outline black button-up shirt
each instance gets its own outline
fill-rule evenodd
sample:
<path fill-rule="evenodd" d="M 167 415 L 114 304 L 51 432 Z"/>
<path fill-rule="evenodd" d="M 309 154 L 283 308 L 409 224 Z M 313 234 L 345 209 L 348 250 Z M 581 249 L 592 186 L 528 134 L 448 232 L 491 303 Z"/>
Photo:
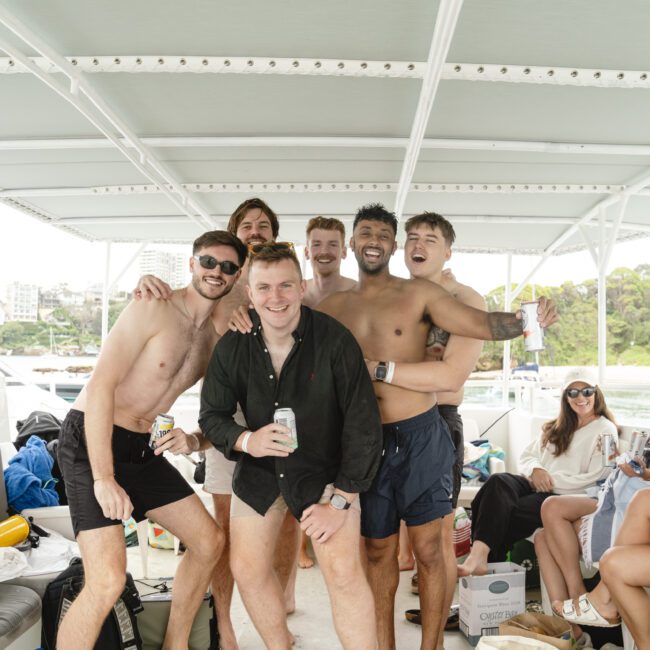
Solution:
<path fill-rule="evenodd" d="M 326 485 L 332 483 L 344 492 L 357 493 L 368 490 L 379 465 L 382 449 L 382 430 L 378 408 L 371 381 L 359 346 L 350 332 L 335 319 L 302 306 L 299 324 L 293 333 L 294 345 L 277 377 L 262 335 L 262 329 L 257 312 L 250 312 L 254 325 L 252 334 L 227 332 L 216 346 L 206 373 L 201 395 L 200 427 L 203 433 L 227 458 L 238 461 L 233 480 L 233 492 L 263 516 L 280 493 L 293 514 L 299 519 L 303 510 L 318 501 Z M 250 430 L 254 431 L 272 422 L 274 411 L 279 408 L 292 408 L 296 418 L 298 448 L 287 457 L 255 457 L 235 451 L 233 446 L 245 428 L 232 420 L 238 402 L 241 406 Z"/>

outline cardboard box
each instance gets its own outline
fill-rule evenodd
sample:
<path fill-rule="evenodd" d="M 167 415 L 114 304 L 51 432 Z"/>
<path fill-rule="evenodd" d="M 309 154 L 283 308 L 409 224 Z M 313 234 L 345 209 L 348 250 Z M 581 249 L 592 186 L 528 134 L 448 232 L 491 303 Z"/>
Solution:
<path fill-rule="evenodd" d="M 544 642 L 561 650 L 572 650 L 572 631 L 570 623 L 560 618 L 539 613 L 526 612 L 509 619 L 499 625 L 499 634 L 504 635 L 522 636 Z"/>
<path fill-rule="evenodd" d="M 471 645 L 476 646 L 482 635 L 495 635 L 499 633 L 499 624 L 525 611 L 525 579 L 526 573 L 524 568 L 511 562 L 488 564 L 488 575 L 460 577 L 459 593 L 460 607 L 459 611 L 460 627 Z"/>

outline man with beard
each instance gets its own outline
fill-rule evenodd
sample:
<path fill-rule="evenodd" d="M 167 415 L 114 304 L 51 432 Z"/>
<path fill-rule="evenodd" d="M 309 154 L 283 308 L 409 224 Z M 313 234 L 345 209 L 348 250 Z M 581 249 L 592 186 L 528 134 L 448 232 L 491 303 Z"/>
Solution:
<path fill-rule="evenodd" d="M 246 257 L 246 249 L 239 240 L 223 230 L 204 233 L 194 243 L 190 267 L 193 281 L 187 287 L 174 291 L 168 301 L 132 301 L 121 314 L 102 347 L 95 371 L 74 403 L 63 424 L 57 453 L 64 478 L 73 526 L 84 563 L 85 585 L 60 624 L 57 644 L 59 648 L 92 649 L 101 627 L 124 587 L 126 566 L 124 532 L 121 519 L 150 517 L 179 537 L 188 549 L 176 572 L 173 601 L 164 645 L 166 649 L 187 648 L 192 624 L 209 582 L 209 576 L 223 548 L 224 536 L 180 473 L 149 447 L 149 431 L 157 415 L 166 412 L 182 392 L 197 382 L 204 374 L 217 337 L 210 319 L 219 302 L 234 286 Z M 194 449 L 199 441 L 193 437 Z"/>
<path fill-rule="evenodd" d="M 399 578 L 397 555 L 399 523 L 402 518 L 406 523 L 418 565 L 423 626 L 421 647 L 430 650 L 436 648 L 440 630 L 445 592 L 445 569 L 441 554 L 442 518 L 451 513 L 453 446 L 448 429 L 437 410 L 435 393 L 407 389 L 392 385 L 396 364 L 423 362 L 429 330 L 434 324 L 451 333 L 471 338 L 499 341 L 522 335 L 522 324 L 515 313 L 489 313 L 464 305 L 439 286 L 424 280 L 406 280 L 390 275 L 387 265 L 396 248 L 397 219 L 378 203 L 361 208 L 356 215 L 350 245 L 360 266 L 358 289 L 332 294 L 318 308 L 335 317 L 350 329 L 360 344 L 366 358 L 392 360 L 379 362 L 375 371 L 375 389 L 384 426 L 384 455 L 371 489 L 362 495 L 362 533 L 366 539 L 369 581 L 375 597 L 380 650 L 395 649 L 394 626 L 394 598 Z M 550 301 L 540 297 L 539 320 L 544 328 L 556 320 L 555 307 Z"/>
<path fill-rule="evenodd" d="M 447 333 L 434 324 L 428 334 L 426 362 L 414 364 L 396 364 L 391 385 L 418 391 L 430 391 L 437 394 L 438 408 L 449 429 L 455 449 L 453 472 L 452 513 L 442 519 L 442 551 L 446 569 L 446 595 L 442 611 L 447 612 L 451 604 L 457 580 L 456 560 L 453 545 L 453 511 L 456 507 L 460 490 L 464 456 L 463 423 L 458 409 L 464 397 L 463 385 L 476 365 L 482 349 L 482 341 Z M 450 275 L 443 273 L 444 264 L 451 258 L 451 247 L 455 239 L 455 234 L 452 224 L 441 215 L 431 212 L 426 212 L 409 218 L 405 225 L 407 237 L 404 249 L 405 262 L 412 278 L 419 278 L 439 284 L 460 301 L 478 309 L 486 310 L 486 303 L 482 296 L 471 288 L 458 282 Z M 417 623 L 421 622 L 420 610 L 408 610 L 407 619 Z M 373 377 L 377 362 L 368 362 L 369 371 Z M 444 619 L 438 643 L 439 648 L 443 647 Z M 413 584 L 417 587 L 417 573 Z"/>
<path fill-rule="evenodd" d="M 237 650 L 238 645 L 230 616 L 231 603 L 234 584 L 229 561 L 229 532 L 233 474 L 236 463 L 229 460 L 209 442 L 203 438 L 200 432 L 194 432 L 201 442 L 200 449 L 206 453 L 206 473 L 204 490 L 212 495 L 216 521 L 223 528 L 226 538 L 226 545 L 214 571 L 211 588 L 215 601 L 222 650 Z M 231 215 L 226 229 L 245 245 L 250 246 L 275 241 L 279 232 L 279 223 L 276 213 L 260 198 L 251 198 L 242 202 Z M 289 613 L 295 609 L 295 579 L 299 540 L 299 528 L 294 518 L 287 515 L 276 552 L 276 569 L 285 593 L 286 606 Z M 240 279 L 212 315 L 212 323 L 219 339 L 228 329 L 228 322 L 232 312 L 239 307 L 248 308 L 249 300 L 246 290 L 248 279 L 248 261 L 243 266 Z M 142 276 L 136 291 L 136 297 L 169 299 L 173 292 L 168 284 L 153 276 Z M 183 432 L 176 430 L 161 442 L 159 454 L 166 450 L 176 454 L 191 452 L 194 441 Z M 245 425 L 242 413 L 238 411 L 236 418 L 240 424 Z"/>

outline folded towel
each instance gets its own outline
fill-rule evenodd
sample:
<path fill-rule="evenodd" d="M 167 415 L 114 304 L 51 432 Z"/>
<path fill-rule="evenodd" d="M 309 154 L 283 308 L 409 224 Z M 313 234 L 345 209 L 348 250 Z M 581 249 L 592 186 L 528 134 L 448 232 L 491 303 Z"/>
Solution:
<path fill-rule="evenodd" d="M 32 436 L 24 447 L 9 461 L 9 465 L 4 473 L 8 504 L 17 511 L 29 508 L 59 505 L 59 498 L 55 488 L 56 482 L 51 473 L 53 465 L 53 460 L 46 447 L 46 443 L 36 436 Z"/>

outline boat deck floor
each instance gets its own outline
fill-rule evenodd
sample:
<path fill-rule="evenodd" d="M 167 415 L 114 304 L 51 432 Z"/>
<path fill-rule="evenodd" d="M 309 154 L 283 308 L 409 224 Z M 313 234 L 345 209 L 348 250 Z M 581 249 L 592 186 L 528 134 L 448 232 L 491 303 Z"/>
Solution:
<path fill-rule="evenodd" d="M 289 626 L 297 641 L 295 647 L 303 650 L 334 650 L 341 647 L 335 633 L 331 617 L 330 603 L 321 573 L 316 565 L 312 569 L 298 569 L 296 593 L 296 612 L 289 617 Z M 406 621 L 404 617 L 404 610 L 418 607 L 418 598 L 410 593 L 410 582 L 413 571 L 401 572 L 399 586 L 396 598 L 395 619 L 397 650 L 414 650 L 420 647 L 420 627 Z M 240 650 L 260 650 L 263 645 L 246 612 L 239 596 L 235 590 L 231 615 L 237 635 Z M 173 575 L 180 557 L 174 555 L 174 551 L 149 548 L 148 573 L 150 578 L 165 577 Z M 445 650 L 466 650 L 471 647 L 460 632 L 445 633 Z M 135 578 L 142 577 L 142 572 L 138 546 L 127 549 L 129 570 Z"/>

